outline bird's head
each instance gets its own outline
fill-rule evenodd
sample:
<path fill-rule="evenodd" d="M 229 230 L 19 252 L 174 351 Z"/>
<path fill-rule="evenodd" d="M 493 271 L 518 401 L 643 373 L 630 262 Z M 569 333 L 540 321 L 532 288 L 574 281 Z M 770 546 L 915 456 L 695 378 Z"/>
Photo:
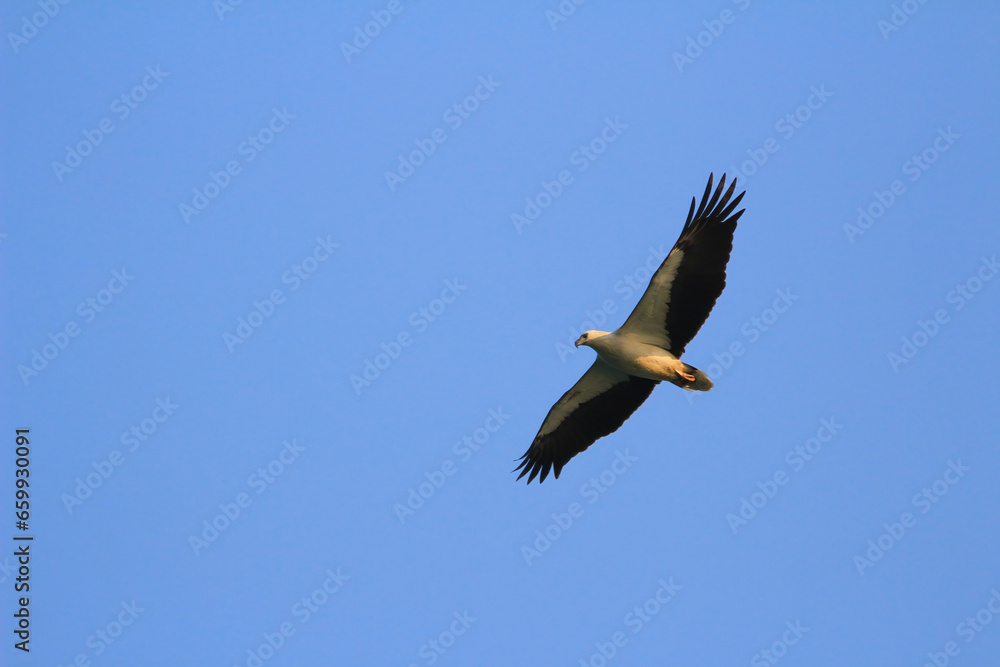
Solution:
<path fill-rule="evenodd" d="M 608 335 L 609 332 L 598 331 L 594 330 L 588 330 L 581 335 L 575 342 L 576 347 L 583 345 L 591 346 L 592 342 L 598 338 Z"/>

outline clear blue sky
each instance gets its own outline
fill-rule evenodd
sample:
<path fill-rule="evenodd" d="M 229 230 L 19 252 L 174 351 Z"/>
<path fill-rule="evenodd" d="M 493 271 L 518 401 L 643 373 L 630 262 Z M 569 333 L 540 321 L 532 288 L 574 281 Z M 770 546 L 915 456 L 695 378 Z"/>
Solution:
<path fill-rule="evenodd" d="M 1000 12 L 994 3 L 782 3 L 524 2 L 493 6 L 426 2 L 306 3 L 72 3 L 8 2 L 2 11 L 2 278 L 2 549 L 3 663 L 13 665 L 765 665 L 992 665 L 1000 651 L 1000 486 L 997 405 L 1000 237 L 995 206 Z M 714 377 L 715 390 L 694 396 L 664 384 L 621 429 L 566 465 L 561 478 L 527 487 L 510 473 L 550 407 L 592 363 L 592 350 L 571 348 L 580 327 L 614 329 L 625 319 L 709 176 L 738 172 L 747 191 L 724 293 L 684 359 Z M 14 649 L 14 432 L 30 428 L 31 653 Z"/>

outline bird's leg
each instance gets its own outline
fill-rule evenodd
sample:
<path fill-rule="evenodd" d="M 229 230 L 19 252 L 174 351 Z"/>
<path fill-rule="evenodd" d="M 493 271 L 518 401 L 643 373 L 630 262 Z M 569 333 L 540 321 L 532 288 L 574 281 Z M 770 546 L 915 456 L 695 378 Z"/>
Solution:
<path fill-rule="evenodd" d="M 676 379 L 670 380 L 679 386 L 685 386 L 680 382 L 689 383 L 693 383 L 697 380 L 696 376 L 687 370 L 695 370 L 689 367 L 683 362 L 673 357 L 668 363 L 670 374 L 675 374 Z"/>

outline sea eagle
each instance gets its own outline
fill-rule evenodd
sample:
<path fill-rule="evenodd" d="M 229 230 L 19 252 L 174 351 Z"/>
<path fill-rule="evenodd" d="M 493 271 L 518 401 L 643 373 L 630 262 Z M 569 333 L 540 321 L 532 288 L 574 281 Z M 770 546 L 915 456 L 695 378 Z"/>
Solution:
<path fill-rule="evenodd" d="M 689 391 L 708 391 L 714 385 L 705 373 L 679 360 L 685 348 L 704 323 L 725 286 L 726 268 L 737 223 L 745 209 L 732 213 L 746 192 L 729 202 L 736 185 L 736 178 L 724 194 L 725 174 L 713 195 L 711 174 L 702 200 L 696 211 L 693 197 L 686 222 L 676 243 L 653 276 L 645 292 L 623 325 L 613 332 L 588 330 L 574 344 L 594 348 L 598 358 L 579 381 L 554 404 L 515 471 L 521 470 L 518 480 L 530 473 L 528 484 L 540 474 L 541 483 L 552 469 L 557 479 L 565 463 L 597 440 L 616 431 L 645 400 L 659 382 L 665 380 Z"/>

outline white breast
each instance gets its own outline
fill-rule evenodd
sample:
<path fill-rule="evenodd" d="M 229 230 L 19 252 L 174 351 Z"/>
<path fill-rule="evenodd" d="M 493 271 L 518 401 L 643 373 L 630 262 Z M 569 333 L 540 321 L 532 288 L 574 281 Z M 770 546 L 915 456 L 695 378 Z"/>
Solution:
<path fill-rule="evenodd" d="M 677 378 L 677 370 L 684 365 L 667 350 L 641 341 L 629 334 L 616 331 L 593 341 L 590 346 L 609 364 L 630 375 L 656 380 L 672 381 Z"/>

